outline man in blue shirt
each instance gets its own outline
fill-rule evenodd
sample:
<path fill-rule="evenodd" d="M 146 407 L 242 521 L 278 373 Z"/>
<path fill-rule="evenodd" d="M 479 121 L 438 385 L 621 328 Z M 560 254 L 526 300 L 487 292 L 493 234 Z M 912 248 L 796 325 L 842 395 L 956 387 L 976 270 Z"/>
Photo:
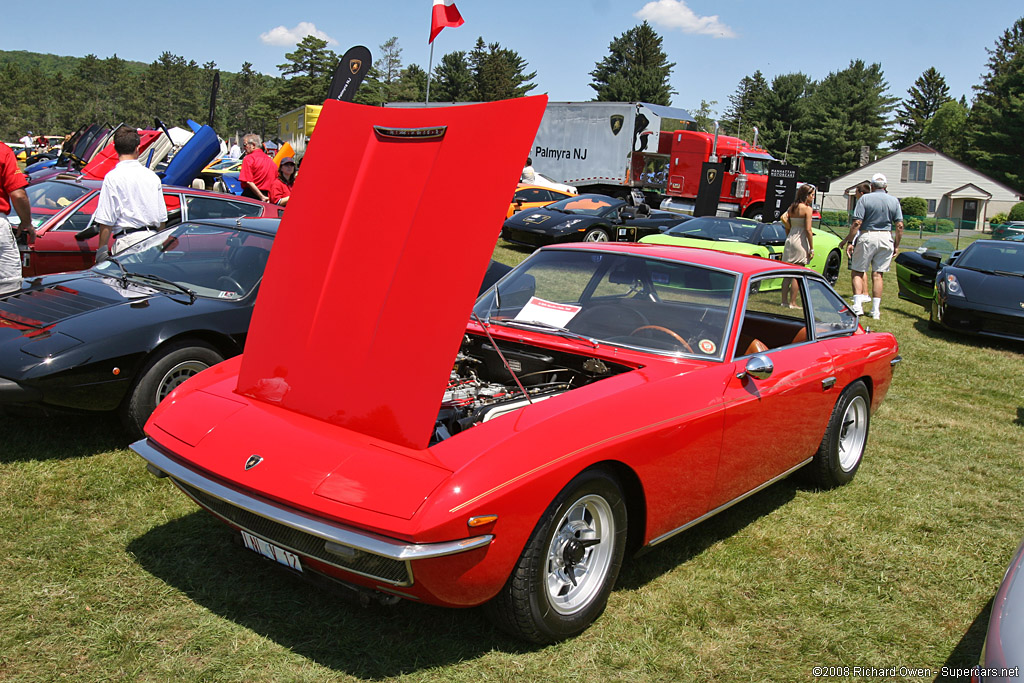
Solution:
<path fill-rule="evenodd" d="M 863 304 L 870 300 L 872 304 L 871 317 L 877 320 L 880 316 L 880 304 L 883 288 L 883 276 L 889 269 L 892 258 L 901 240 L 904 226 L 902 211 L 899 201 L 887 193 L 887 179 L 882 173 L 875 173 L 871 179 L 872 191 L 859 199 L 854 209 L 853 220 L 849 234 L 840 244 L 845 244 L 852 274 L 853 298 L 852 311 L 863 316 Z M 869 268 L 872 272 L 872 293 L 868 297 L 865 275 Z"/>

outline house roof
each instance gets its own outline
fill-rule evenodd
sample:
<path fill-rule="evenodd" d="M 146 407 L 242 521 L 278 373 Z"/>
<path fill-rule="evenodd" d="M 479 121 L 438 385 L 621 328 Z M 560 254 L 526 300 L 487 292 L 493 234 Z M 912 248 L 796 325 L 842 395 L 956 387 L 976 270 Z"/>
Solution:
<path fill-rule="evenodd" d="M 991 193 L 971 183 L 968 183 L 945 193 L 952 198 L 992 198 Z"/>
<path fill-rule="evenodd" d="M 1012 188 L 988 176 L 958 160 L 942 153 L 922 142 L 918 142 L 888 154 L 865 165 L 836 178 L 835 180 L 841 183 L 850 176 L 859 175 L 866 173 L 866 177 L 870 177 L 871 173 L 870 169 L 893 156 L 905 153 L 921 153 L 932 154 L 943 157 L 956 165 L 973 173 L 1009 192 L 1015 194 L 1019 198 L 1024 198 L 1024 193 L 1017 189 Z M 861 181 L 857 181 L 843 192 L 847 194 Z M 991 197 L 990 193 L 986 194 Z"/>

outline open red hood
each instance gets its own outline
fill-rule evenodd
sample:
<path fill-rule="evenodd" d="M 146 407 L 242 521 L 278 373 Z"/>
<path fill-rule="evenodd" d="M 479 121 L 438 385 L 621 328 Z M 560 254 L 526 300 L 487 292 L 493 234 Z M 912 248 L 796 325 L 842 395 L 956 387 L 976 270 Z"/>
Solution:
<path fill-rule="evenodd" d="M 546 95 L 493 103 L 442 108 L 385 109 L 328 100 L 322 111 L 272 250 L 251 323 L 236 392 L 409 448 L 426 449 L 446 384 L 469 315 L 546 104 Z"/>

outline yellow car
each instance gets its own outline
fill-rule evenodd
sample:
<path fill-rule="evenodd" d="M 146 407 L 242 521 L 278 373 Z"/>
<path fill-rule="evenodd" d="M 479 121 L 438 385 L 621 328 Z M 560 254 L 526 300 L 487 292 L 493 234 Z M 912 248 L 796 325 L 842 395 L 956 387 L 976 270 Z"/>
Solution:
<path fill-rule="evenodd" d="M 507 218 L 520 211 L 528 209 L 539 208 L 574 195 L 574 193 L 537 185 L 519 184 L 508 209 Z"/>

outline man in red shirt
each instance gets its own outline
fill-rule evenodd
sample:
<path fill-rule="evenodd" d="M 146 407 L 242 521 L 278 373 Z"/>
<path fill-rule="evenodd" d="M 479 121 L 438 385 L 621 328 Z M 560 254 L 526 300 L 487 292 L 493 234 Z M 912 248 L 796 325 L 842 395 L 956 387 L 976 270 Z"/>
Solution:
<path fill-rule="evenodd" d="M 242 195 L 263 201 L 268 201 L 269 191 L 278 171 L 276 164 L 263 150 L 261 137 L 252 133 L 243 137 L 244 148 L 246 152 L 239 175 L 239 180 L 243 187 Z"/>
<path fill-rule="evenodd" d="M 7 145 L 0 143 L 0 294 L 19 290 L 21 286 L 21 258 L 13 228 L 7 218 L 13 205 L 20 219 L 19 232 L 27 233 L 29 240 L 34 240 L 35 231 L 31 221 L 31 210 L 28 198 L 24 188 L 28 183 L 26 178 L 18 167 L 16 159 L 12 151 Z"/>

